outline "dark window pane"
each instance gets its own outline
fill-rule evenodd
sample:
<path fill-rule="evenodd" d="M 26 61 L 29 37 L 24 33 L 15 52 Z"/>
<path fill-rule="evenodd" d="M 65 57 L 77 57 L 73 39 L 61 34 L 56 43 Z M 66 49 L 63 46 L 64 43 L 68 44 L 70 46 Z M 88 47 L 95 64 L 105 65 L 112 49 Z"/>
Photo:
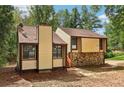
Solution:
<path fill-rule="evenodd" d="M 61 58 L 62 56 L 62 46 L 58 45 L 54 45 L 53 48 L 53 58 Z"/>
<path fill-rule="evenodd" d="M 35 59 L 36 57 L 36 46 L 34 45 L 23 45 L 23 59 Z"/>
<path fill-rule="evenodd" d="M 71 39 L 72 49 L 76 49 L 77 47 L 77 38 L 76 37 L 72 37 Z"/>

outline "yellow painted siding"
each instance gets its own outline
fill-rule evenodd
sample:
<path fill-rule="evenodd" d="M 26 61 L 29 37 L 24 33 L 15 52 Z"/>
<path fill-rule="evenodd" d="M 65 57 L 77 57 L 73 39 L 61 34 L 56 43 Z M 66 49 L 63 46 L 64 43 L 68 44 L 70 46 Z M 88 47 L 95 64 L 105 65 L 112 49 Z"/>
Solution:
<path fill-rule="evenodd" d="M 25 60 L 27 61 L 22 61 L 22 70 L 25 70 L 36 69 L 36 60 Z"/>
<path fill-rule="evenodd" d="M 63 59 L 53 59 L 53 67 L 63 67 Z"/>
<path fill-rule="evenodd" d="M 99 39 L 89 38 L 84 38 L 80 39 L 82 40 L 82 52 L 99 52 Z"/>
<path fill-rule="evenodd" d="M 52 30 L 51 26 L 39 26 L 39 70 L 46 69 L 52 69 Z"/>
<path fill-rule="evenodd" d="M 71 52 L 71 48 L 70 43 L 71 45 L 71 37 L 59 28 L 57 28 L 56 33 L 62 40 L 63 38 L 63 42 L 64 40 L 67 44 L 67 51 L 68 53 Z"/>

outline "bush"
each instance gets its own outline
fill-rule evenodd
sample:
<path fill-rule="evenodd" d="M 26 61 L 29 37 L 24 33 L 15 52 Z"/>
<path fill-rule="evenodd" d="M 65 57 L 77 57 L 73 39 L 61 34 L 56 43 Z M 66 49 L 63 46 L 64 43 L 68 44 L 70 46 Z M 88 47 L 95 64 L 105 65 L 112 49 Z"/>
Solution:
<path fill-rule="evenodd" d="M 105 58 L 110 58 L 114 57 L 114 55 L 112 51 L 113 50 L 107 49 L 105 56 Z"/>

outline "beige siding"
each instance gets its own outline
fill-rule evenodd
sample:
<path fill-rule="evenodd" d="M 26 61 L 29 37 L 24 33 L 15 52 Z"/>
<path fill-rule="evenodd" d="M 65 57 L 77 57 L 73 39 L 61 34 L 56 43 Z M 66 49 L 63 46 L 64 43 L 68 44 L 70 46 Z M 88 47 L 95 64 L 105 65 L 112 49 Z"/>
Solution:
<path fill-rule="evenodd" d="M 99 39 L 89 38 L 82 38 L 82 52 L 99 52 Z"/>
<path fill-rule="evenodd" d="M 63 67 L 63 59 L 53 59 L 53 67 Z"/>
<path fill-rule="evenodd" d="M 67 52 L 70 52 L 72 50 L 70 49 L 71 45 L 70 47 L 71 41 L 71 37 L 59 28 L 57 28 L 56 33 L 62 40 L 63 38 L 63 42 L 64 40 L 67 44 Z"/>
<path fill-rule="evenodd" d="M 49 26 L 39 26 L 39 70 L 46 69 L 52 69 L 52 28 Z"/>
<path fill-rule="evenodd" d="M 22 61 L 22 70 L 25 70 L 36 69 L 36 60 L 25 60 L 27 61 Z"/>

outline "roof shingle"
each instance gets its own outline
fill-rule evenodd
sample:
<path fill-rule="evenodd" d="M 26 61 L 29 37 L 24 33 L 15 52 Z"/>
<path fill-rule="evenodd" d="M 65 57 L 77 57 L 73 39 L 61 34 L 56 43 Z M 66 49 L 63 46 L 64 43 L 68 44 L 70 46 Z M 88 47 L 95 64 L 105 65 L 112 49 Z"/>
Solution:
<path fill-rule="evenodd" d="M 24 31 L 23 32 L 19 31 L 18 30 L 19 43 L 38 43 L 38 30 L 36 26 L 23 26 L 22 30 L 23 28 Z M 53 34 L 53 43 L 56 44 L 66 44 L 54 31 Z"/>
<path fill-rule="evenodd" d="M 66 44 L 54 31 L 53 34 L 53 43 L 56 44 Z"/>
<path fill-rule="evenodd" d="M 36 27 L 34 26 L 24 26 L 22 29 L 24 30 L 23 33 L 20 31 L 18 31 L 19 41 L 19 43 L 38 43 L 38 37 L 37 33 L 38 35 L 37 31 L 38 32 Z"/>
<path fill-rule="evenodd" d="M 64 31 L 66 33 L 71 36 L 82 37 L 87 37 L 100 38 L 108 38 L 105 36 L 103 36 L 89 30 L 82 29 L 72 28 L 61 28 L 63 27 L 59 28 Z"/>

